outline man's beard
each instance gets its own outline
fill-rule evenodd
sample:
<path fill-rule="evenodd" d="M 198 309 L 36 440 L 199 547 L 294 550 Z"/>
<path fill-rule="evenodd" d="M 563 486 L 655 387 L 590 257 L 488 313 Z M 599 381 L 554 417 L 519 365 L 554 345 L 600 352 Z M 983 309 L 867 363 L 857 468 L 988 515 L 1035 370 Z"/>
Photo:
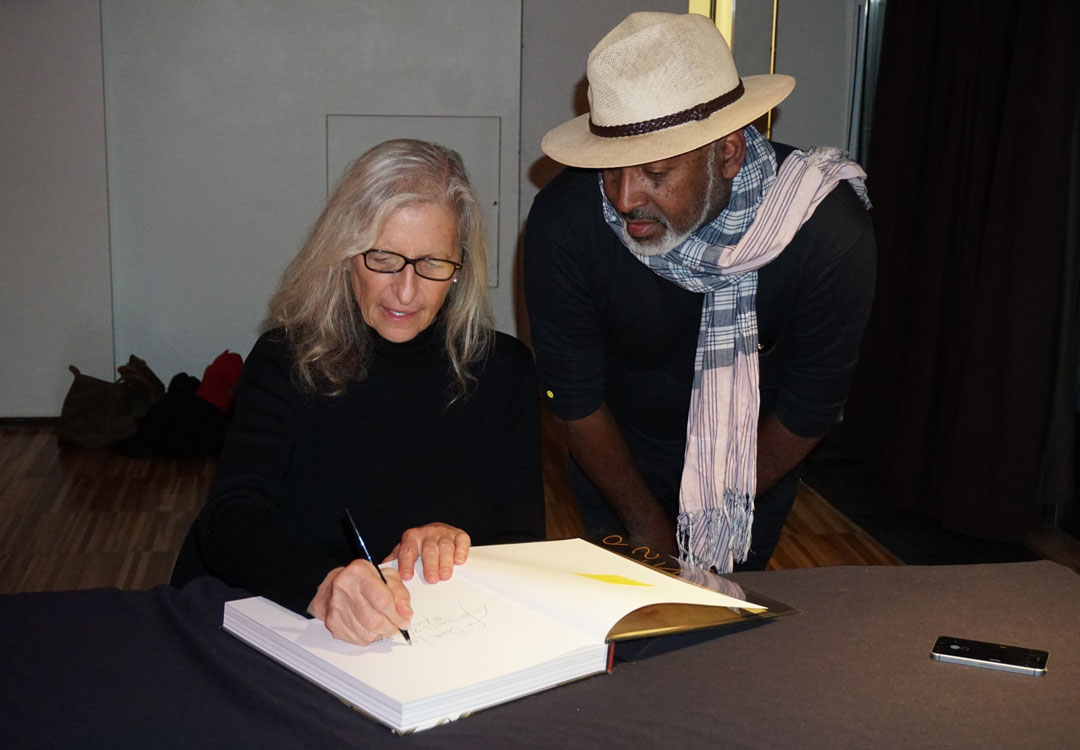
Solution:
<path fill-rule="evenodd" d="M 637 208 L 621 216 L 623 220 L 621 234 L 624 245 L 634 253 L 644 256 L 656 256 L 665 254 L 680 246 L 689 237 L 702 226 L 711 221 L 726 207 L 730 197 L 731 181 L 717 181 L 715 162 L 715 144 L 713 144 L 707 165 L 707 182 L 700 208 L 695 219 L 684 228 L 672 227 L 668 217 L 656 210 Z M 639 240 L 629 234 L 626 225 L 628 221 L 641 221 L 643 220 L 654 221 L 664 227 L 664 233 L 658 238 L 646 241 Z"/>
<path fill-rule="evenodd" d="M 693 227 L 683 232 L 678 232 L 672 228 L 666 216 L 657 211 L 651 211 L 644 209 L 634 209 L 623 216 L 624 220 L 621 229 L 623 243 L 634 253 L 644 256 L 655 256 L 665 254 L 678 247 L 698 228 L 703 224 L 708 212 L 708 205 L 709 201 L 705 201 L 700 215 Z M 626 221 L 640 221 L 642 220 L 654 221 L 664 227 L 664 233 L 658 238 L 646 242 L 633 237 L 629 233 L 626 226 Z"/>

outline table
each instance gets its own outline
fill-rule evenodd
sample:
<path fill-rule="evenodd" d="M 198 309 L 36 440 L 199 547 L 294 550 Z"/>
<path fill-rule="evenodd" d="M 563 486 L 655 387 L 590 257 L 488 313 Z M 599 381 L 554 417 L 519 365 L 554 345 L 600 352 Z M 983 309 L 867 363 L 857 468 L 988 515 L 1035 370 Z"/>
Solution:
<path fill-rule="evenodd" d="M 102 590 L 0 596 L 0 747 L 256 747 L 473 748 L 478 747 L 557 748 L 646 747 L 805 748 L 1076 747 L 1080 742 L 1080 576 L 1063 566 L 1044 561 L 998 565 L 923 567 L 838 567 L 735 574 L 736 582 L 800 609 L 800 613 L 756 626 L 652 640 L 610 674 L 596 676 L 500 706 L 425 732 L 398 737 L 219 630 L 223 601 L 248 595 L 211 578 L 200 579 L 181 590 L 166 587 L 134 592 Z M 941 663 L 928 658 L 935 637 L 943 634 L 1042 648 L 1051 652 L 1048 675 L 1035 677 Z"/>

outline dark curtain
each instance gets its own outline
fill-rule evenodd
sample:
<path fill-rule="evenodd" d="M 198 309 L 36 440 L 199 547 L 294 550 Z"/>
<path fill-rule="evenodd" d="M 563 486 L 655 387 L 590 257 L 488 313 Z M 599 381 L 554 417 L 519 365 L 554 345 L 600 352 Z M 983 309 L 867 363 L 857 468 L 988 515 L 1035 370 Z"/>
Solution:
<path fill-rule="evenodd" d="M 889 0 L 887 7 L 868 168 L 879 249 L 879 274 L 875 305 L 846 413 L 848 433 L 886 480 L 890 503 L 929 514 L 960 531 L 988 538 L 1017 539 L 1041 516 L 1045 505 L 1060 503 L 1073 492 L 1074 408 L 1077 368 L 1076 132 L 1080 81 L 1080 27 L 1076 0 L 1016 3 Z"/>

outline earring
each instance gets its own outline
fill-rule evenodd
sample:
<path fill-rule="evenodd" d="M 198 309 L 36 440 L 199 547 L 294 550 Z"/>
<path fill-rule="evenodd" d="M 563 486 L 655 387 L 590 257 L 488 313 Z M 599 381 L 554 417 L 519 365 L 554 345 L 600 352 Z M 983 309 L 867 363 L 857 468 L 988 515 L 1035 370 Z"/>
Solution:
<path fill-rule="evenodd" d="M 456 279 L 455 277 L 453 280 L 452 278 L 452 283 L 456 284 L 458 281 L 457 277 Z"/>

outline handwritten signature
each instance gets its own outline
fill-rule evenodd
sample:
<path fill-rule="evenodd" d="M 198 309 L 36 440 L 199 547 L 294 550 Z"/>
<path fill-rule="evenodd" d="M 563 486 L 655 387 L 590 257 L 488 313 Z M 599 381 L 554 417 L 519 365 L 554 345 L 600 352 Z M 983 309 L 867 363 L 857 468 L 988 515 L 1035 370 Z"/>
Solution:
<path fill-rule="evenodd" d="M 458 603 L 459 611 L 443 615 L 430 615 L 414 617 L 409 631 L 414 641 L 422 640 L 431 645 L 437 645 L 433 642 L 444 638 L 483 630 L 486 626 L 485 621 L 489 611 L 484 603 L 468 605 Z"/>

